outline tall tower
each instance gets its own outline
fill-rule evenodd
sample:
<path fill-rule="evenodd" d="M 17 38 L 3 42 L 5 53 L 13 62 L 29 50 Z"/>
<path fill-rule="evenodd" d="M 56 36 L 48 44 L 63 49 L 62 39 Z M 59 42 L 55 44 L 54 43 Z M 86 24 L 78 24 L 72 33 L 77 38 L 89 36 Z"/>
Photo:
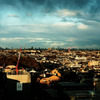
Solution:
<path fill-rule="evenodd" d="M 20 58 L 22 47 L 20 47 L 20 50 L 17 63 L 16 68 L 16 72 L 18 75 L 18 67 Z"/>

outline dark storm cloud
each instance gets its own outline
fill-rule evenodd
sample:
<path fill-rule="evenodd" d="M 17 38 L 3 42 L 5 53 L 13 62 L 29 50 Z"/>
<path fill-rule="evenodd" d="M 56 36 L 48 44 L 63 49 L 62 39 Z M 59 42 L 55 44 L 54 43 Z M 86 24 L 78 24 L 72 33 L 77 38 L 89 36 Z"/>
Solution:
<path fill-rule="evenodd" d="M 56 7 L 59 8 L 67 8 L 74 9 L 72 8 L 77 9 L 81 9 L 79 8 L 83 9 L 88 8 L 86 7 L 93 9 L 95 10 L 93 11 L 98 11 L 98 10 L 100 7 L 99 5 L 100 1 L 100 0 L 0 0 L 0 4 L 8 5 L 12 5 L 16 7 L 20 7 L 18 6 L 22 5 L 26 7 L 30 7 L 28 6 L 32 7 L 37 6 L 44 6 L 48 8 L 55 9 Z"/>
<path fill-rule="evenodd" d="M 8 5 L 15 8 L 16 11 L 17 9 L 20 13 L 20 11 L 24 12 L 28 11 L 32 12 L 34 11 L 43 10 L 47 13 L 53 12 L 60 9 L 64 9 L 77 10 L 90 13 L 90 14 L 94 14 L 95 13 L 100 12 L 100 7 L 99 3 L 100 5 L 100 0 L 0 0 L 0 6 L 4 8 L 8 7 L 6 6 Z M 77 15 L 80 16 L 82 15 L 78 12 Z"/>

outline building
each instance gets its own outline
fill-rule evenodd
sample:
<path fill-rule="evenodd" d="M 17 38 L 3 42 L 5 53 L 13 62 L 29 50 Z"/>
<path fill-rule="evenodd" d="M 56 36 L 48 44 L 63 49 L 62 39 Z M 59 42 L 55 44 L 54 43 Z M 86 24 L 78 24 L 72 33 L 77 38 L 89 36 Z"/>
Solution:
<path fill-rule="evenodd" d="M 88 66 L 98 66 L 99 65 L 99 61 L 95 61 L 93 60 L 88 62 Z"/>

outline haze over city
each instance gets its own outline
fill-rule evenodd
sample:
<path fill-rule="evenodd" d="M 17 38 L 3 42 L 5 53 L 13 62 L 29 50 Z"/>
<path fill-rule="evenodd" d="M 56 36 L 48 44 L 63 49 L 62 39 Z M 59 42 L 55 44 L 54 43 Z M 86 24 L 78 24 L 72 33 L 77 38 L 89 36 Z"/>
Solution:
<path fill-rule="evenodd" d="M 100 19 L 99 14 L 100 16 L 100 0 L 0 0 L 0 46 L 5 48 L 6 47 L 12 48 L 11 47 L 17 48 L 21 46 L 32 47 L 30 46 L 37 47 L 42 47 L 46 48 L 51 47 L 62 47 L 66 48 L 70 46 L 70 47 L 81 48 L 99 48 L 100 46 Z"/>

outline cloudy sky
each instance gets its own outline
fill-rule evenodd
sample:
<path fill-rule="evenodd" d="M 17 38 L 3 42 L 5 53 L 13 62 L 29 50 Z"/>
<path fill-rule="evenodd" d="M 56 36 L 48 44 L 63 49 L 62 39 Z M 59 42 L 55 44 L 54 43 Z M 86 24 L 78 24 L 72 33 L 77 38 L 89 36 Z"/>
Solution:
<path fill-rule="evenodd" d="M 17 48 L 21 46 L 24 47 L 24 46 L 29 47 L 33 46 L 34 47 L 43 47 L 47 48 L 50 47 L 62 47 L 66 48 L 68 47 L 87 48 L 100 48 L 100 0 L 0 0 L 0 46 L 5 47 L 12 47 Z"/>

